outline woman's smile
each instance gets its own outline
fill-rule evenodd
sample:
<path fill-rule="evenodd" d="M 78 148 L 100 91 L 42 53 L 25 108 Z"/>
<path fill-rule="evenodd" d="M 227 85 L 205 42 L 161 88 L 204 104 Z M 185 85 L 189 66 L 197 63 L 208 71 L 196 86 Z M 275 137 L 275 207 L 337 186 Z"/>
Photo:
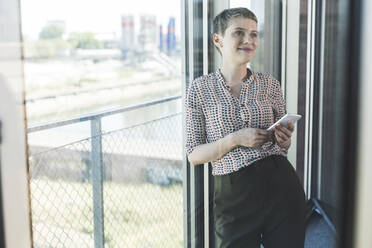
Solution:
<path fill-rule="evenodd" d="M 241 51 L 248 52 L 249 53 L 253 51 L 253 50 L 254 49 L 245 47 L 243 48 L 238 48 L 238 50 L 243 50 Z"/>

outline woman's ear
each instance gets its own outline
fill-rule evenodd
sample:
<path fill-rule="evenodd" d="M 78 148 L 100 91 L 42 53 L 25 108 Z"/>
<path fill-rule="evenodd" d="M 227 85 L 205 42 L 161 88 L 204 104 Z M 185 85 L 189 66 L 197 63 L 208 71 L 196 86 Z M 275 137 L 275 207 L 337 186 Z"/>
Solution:
<path fill-rule="evenodd" d="M 213 41 L 213 42 L 217 48 L 221 49 L 223 45 L 222 42 L 222 37 L 216 33 L 214 33 L 212 37 Z"/>

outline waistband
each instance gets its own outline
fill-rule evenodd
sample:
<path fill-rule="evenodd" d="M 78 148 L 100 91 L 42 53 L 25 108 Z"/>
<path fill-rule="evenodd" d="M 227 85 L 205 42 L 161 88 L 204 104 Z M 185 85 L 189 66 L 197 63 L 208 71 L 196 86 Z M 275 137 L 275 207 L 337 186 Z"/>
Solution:
<path fill-rule="evenodd" d="M 287 158 L 281 155 L 271 155 L 266 157 L 265 157 L 256 161 L 251 164 L 244 167 L 237 171 L 227 174 L 225 175 L 234 175 L 243 171 L 251 169 L 259 170 L 264 168 L 266 164 L 268 165 L 270 164 L 275 166 L 279 164 L 277 163 L 271 163 L 272 161 L 276 161 L 285 159 Z"/>

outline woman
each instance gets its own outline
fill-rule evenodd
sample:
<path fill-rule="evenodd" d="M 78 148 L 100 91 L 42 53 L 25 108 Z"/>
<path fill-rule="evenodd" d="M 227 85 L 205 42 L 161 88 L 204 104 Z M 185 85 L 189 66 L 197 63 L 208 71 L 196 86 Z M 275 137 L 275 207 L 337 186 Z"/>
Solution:
<path fill-rule="evenodd" d="M 186 150 L 190 164 L 195 165 L 212 162 L 212 173 L 214 177 L 214 212 L 216 247 L 234 247 L 258 248 L 262 242 L 265 248 L 299 248 L 304 246 L 306 200 L 304 191 L 295 171 L 286 157 L 294 127 L 290 121 L 287 128 L 278 124 L 272 132 L 265 130 L 286 113 L 286 108 L 279 82 L 271 75 L 255 72 L 247 68 L 247 63 L 253 59 L 258 43 L 257 18 L 251 11 L 245 8 L 234 8 L 225 10 L 215 17 L 213 24 L 214 28 L 213 41 L 222 57 L 222 68 L 194 80 L 189 86 L 186 98 Z"/>

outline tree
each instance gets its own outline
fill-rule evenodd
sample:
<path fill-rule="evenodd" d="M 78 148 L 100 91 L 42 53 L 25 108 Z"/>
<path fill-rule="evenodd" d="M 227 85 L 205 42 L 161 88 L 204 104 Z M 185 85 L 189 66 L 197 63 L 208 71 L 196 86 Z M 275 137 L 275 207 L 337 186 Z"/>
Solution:
<path fill-rule="evenodd" d="M 61 38 L 64 32 L 64 28 L 60 26 L 50 24 L 52 25 L 48 25 L 43 28 L 40 33 L 39 36 L 40 39 L 56 39 Z"/>
<path fill-rule="evenodd" d="M 99 49 L 103 48 L 103 46 L 102 42 L 94 38 L 94 34 L 90 32 L 87 32 L 83 33 L 72 33 L 70 36 L 69 40 L 73 45 L 73 47 L 83 49 Z"/>

